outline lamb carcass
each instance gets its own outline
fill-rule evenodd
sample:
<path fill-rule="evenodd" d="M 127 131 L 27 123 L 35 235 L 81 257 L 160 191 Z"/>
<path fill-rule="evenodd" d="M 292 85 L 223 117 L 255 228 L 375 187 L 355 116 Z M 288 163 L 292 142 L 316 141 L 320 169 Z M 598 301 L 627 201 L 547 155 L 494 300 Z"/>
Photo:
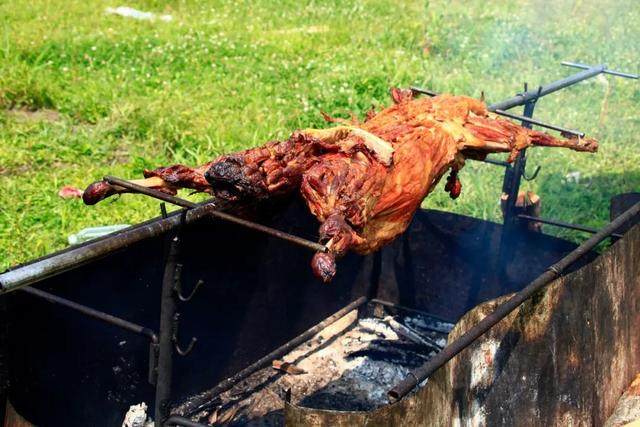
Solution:
<path fill-rule="evenodd" d="M 481 159 L 490 153 L 507 152 L 511 162 L 520 150 L 530 146 L 566 147 L 578 151 L 596 152 L 597 141 L 581 138 L 557 139 L 545 133 L 525 128 L 490 113 L 483 102 L 469 97 L 445 95 L 413 99 L 412 92 L 392 89 L 393 105 L 377 113 L 369 112 L 364 122 L 339 120 L 324 116 L 327 120 L 341 124 L 327 129 L 309 129 L 296 131 L 285 141 L 268 143 L 263 146 L 220 157 L 211 162 L 196 168 L 179 165 L 144 171 L 145 179 L 133 182 L 173 194 L 181 187 L 209 193 L 218 198 L 233 202 L 247 199 L 257 201 L 300 193 L 310 210 L 321 223 L 319 230 L 320 241 L 328 247 L 328 253 L 316 253 L 312 260 L 312 271 L 325 282 L 330 281 L 336 272 L 336 259 L 350 250 L 365 254 L 375 251 L 404 232 L 422 201 L 434 188 L 445 173 L 449 172 L 445 189 L 455 199 L 462 189 L 457 175 L 467 158 Z M 95 182 L 85 190 L 83 197 L 85 204 L 94 204 L 108 196 L 127 191 L 104 182 Z"/>

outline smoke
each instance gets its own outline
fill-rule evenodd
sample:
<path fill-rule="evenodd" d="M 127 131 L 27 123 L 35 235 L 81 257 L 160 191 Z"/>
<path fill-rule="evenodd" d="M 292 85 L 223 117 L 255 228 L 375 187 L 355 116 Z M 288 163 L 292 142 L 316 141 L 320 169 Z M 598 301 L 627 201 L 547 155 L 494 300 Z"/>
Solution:
<path fill-rule="evenodd" d="M 533 89 L 579 71 L 560 65 L 563 60 L 593 65 L 605 64 L 611 69 L 632 73 L 639 73 L 640 43 L 640 3 L 636 0 L 546 0 L 472 2 L 432 0 L 427 5 L 425 21 L 425 38 L 420 48 L 425 59 L 423 79 L 417 83 L 433 90 L 479 97 L 483 91 L 489 104 L 504 99 L 522 91 L 525 82 Z M 523 183 L 521 189 L 534 191 L 544 199 L 544 215 L 598 226 L 608 219 L 609 197 L 617 193 L 636 191 L 640 186 L 640 143 L 636 136 L 640 131 L 640 82 L 602 75 L 545 97 L 536 104 L 535 117 L 548 122 L 582 131 L 600 141 L 600 151 L 594 155 L 577 154 L 560 150 L 529 150 L 528 168 L 532 170 L 540 164 L 542 171 L 535 181 Z M 500 197 L 501 172 L 484 165 L 468 162 L 460 176 L 463 186 L 462 196 L 454 202 L 449 201 L 441 191 L 435 191 L 424 205 L 499 221 L 501 216 L 496 200 Z M 576 171 L 589 178 L 583 182 L 570 184 L 560 182 L 566 174 Z M 557 229 L 545 227 L 546 233 L 555 233 Z"/>
<path fill-rule="evenodd" d="M 427 46 L 426 53 L 430 56 L 427 70 L 435 72 L 440 61 L 456 65 L 450 72 L 451 88 L 467 89 L 480 93 L 475 84 L 480 83 L 493 92 L 500 91 L 502 85 L 493 83 L 497 77 L 503 83 L 517 83 L 519 87 L 511 87 L 511 91 L 519 90 L 523 79 L 534 82 L 566 72 L 559 64 L 564 60 L 593 64 L 606 63 L 612 68 L 632 72 L 638 72 L 638 47 L 640 43 L 640 4 L 635 0 L 530 0 L 523 2 L 493 1 L 489 2 L 456 2 L 432 1 L 428 4 L 425 28 L 426 35 L 423 46 Z M 439 79 L 434 73 L 433 80 Z"/>

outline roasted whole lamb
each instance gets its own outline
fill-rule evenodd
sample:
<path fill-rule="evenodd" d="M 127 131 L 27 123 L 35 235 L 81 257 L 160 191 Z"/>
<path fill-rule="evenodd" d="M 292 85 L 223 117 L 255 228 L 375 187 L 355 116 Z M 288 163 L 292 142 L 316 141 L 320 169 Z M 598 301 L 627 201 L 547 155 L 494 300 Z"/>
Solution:
<path fill-rule="evenodd" d="M 458 173 L 467 158 L 481 159 L 490 153 L 507 152 L 511 162 L 522 149 L 532 146 L 564 147 L 579 151 L 596 152 L 597 142 L 589 138 L 558 139 L 545 133 L 522 127 L 489 112 L 484 102 L 464 96 L 441 95 L 431 98 L 413 98 L 411 91 L 392 89 L 393 105 L 379 112 L 370 111 L 363 122 L 334 119 L 325 115 L 325 119 L 338 125 L 325 129 L 296 130 L 286 141 L 270 142 L 263 146 L 220 157 L 197 168 L 177 165 L 144 171 L 145 179 L 132 182 L 173 194 L 181 188 L 210 193 L 217 198 L 232 202 L 252 202 L 300 194 L 321 225 L 319 229 L 320 241 L 328 247 L 328 252 L 315 254 L 312 260 L 312 271 L 325 282 L 329 282 L 336 273 L 336 259 L 350 250 L 365 254 L 375 251 L 404 232 L 422 201 L 434 188 L 444 174 L 449 172 L 445 188 L 453 199 L 459 196 L 461 189 Z M 113 194 L 127 192 L 122 188 L 100 181 L 92 184 L 84 191 L 83 200 L 89 206 Z"/>

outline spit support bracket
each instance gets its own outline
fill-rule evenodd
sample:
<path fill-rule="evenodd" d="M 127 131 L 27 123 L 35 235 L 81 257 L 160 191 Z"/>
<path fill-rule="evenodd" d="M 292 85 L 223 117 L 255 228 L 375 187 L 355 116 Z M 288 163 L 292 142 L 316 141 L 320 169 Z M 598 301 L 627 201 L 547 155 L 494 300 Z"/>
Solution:
<path fill-rule="evenodd" d="M 545 85 L 541 85 L 531 91 L 526 83 L 523 91 L 510 98 L 488 105 L 487 109 L 499 115 L 520 121 L 524 127 L 531 128 L 533 125 L 560 132 L 563 136 L 584 137 L 584 133 L 579 131 L 543 122 L 531 117 L 537 101 L 544 96 L 571 86 L 600 74 L 604 74 L 637 80 L 640 76 L 636 74 L 611 70 L 605 64 L 591 65 L 580 63 L 565 61 L 560 65 L 581 69 L 578 72 Z M 490 164 L 504 167 L 505 171 L 503 180 L 502 193 L 508 195 L 507 204 L 503 220 L 503 228 L 500 246 L 500 259 L 506 259 L 510 253 L 510 249 L 514 242 L 511 232 L 516 229 L 523 220 L 535 221 L 518 215 L 515 209 L 515 203 L 522 179 L 529 181 L 535 179 L 540 171 L 539 165 L 530 176 L 526 171 L 526 150 L 522 150 L 513 164 L 500 160 L 488 158 L 480 161 Z M 577 224 L 570 224 L 562 221 L 538 219 L 536 221 L 560 227 L 593 233 L 592 228 Z M 422 94 L 433 97 L 439 94 L 435 91 L 414 86 L 409 89 L 415 94 Z M 507 111 L 518 106 L 524 106 L 524 111 L 522 115 L 515 114 Z"/>
<path fill-rule="evenodd" d="M 487 109 L 499 115 L 520 121 L 524 127 L 530 128 L 534 125 L 559 132 L 564 136 L 585 137 L 583 132 L 547 123 L 531 117 L 537 101 L 544 96 L 571 86 L 600 74 L 604 74 L 638 80 L 639 75 L 609 69 L 605 64 L 591 65 L 580 63 L 565 61 L 561 65 L 581 69 L 581 71 L 545 85 L 541 85 L 535 90 L 529 90 L 527 82 L 524 86 L 524 91 L 502 101 L 488 105 Z M 518 225 L 519 220 L 535 221 L 565 228 L 594 233 L 595 229 L 577 224 L 572 224 L 556 220 L 532 219 L 517 215 L 515 208 L 515 201 L 519 191 L 520 185 L 522 179 L 530 181 L 536 178 L 541 169 L 539 165 L 530 176 L 526 171 L 526 150 L 522 150 L 513 164 L 500 160 L 487 158 L 479 161 L 486 163 L 504 167 L 505 171 L 503 179 L 502 193 L 508 195 L 507 204 L 503 220 L 503 230 L 501 238 L 501 259 L 510 253 L 510 247 L 513 242 L 511 238 L 511 233 Z M 428 89 L 413 86 L 409 89 L 415 94 L 422 94 L 433 97 L 438 95 L 438 92 Z M 520 115 L 505 111 L 518 106 L 524 106 L 524 114 Z M 484 90 L 481 96 L 484 100 Z"/>
<path fill-rule="evenodd" d="M 523 170 L 522 177 L 524 179 L 527 181 L 533 181 L 538 175 L 541 169 L 541 167 L 539 164 L 534 171 L 533 174 L 530 175 L 526 174 L 526 170 Z"/>
<path fill-rule="evenodd" d="M 189 343 L 186 348 L 187 349 L 183 349 L 179 344 L 179 337 L 180 313 L 176 312 L 173 318 L 173 332 L 172 339 L 176 352 L 181 356 L 187 356 L 193 349 L 197 341 L 197 337 L 192 337 Z"/>

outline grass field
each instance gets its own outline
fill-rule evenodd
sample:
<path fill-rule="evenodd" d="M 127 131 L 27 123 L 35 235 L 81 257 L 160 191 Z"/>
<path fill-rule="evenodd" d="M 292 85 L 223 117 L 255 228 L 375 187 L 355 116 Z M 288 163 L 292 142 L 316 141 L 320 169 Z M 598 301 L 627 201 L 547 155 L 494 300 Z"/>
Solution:
<path fill-rule="evenodd" d="M 415 84 L 442 91 L 479 96 L 482 89 L 489 101 L 500 100 L 520 90 L 524 81 L 536 86 L 574 72 L 558 65 L 563 59 L 606 64 L 623 71 L 638 72 L 640 37 L 640 5 L 636 0 L 480 1 L 308 1 L 199 2 L 195 1 L 136 1 L 125 5 L 174 17 L 171 22 L 141 21 L 105 14 L 105 9 L 123 4 L 74 0 L 26 1 L 6 0 L 0 3 L 0 150 L 0 270 L 66 246 L 66 236 L 88 226 L 135 222 L 158 215 L 158 204 L 132 195 L 89 208 L 77 200 L 61 200 L 56 193 L 62 185 L 84 186 L 106 174 L 138 178 L 143 168 L 177 162 L 196 165 L 222 153 L 285 137 L 295 128 L 322 125 L 319 110 L 346 117 L 351 111 L 360 116 L 372 105 L 388 105 L 387 88 Z M 640 189 L 640 82 L 602 76 L 541 100 L 536 117 L 587 132 L 601 141 L 601 150 L 596 156 L 552 149 L 530 150 L 529 169 L 543 165 L 538 179 L 523 186 L 542 194 L 544 215 L 599 227 L 608 218 L 608 198 L 616 193 Z M 498 221 L 502 169 L 470 162 L 461 175 L 463 194 L 455 203 L 440 189 L 425 201 L 425 205 Z M 579 181 L 565 179 L 570 172 L 581 172 Z"/>

